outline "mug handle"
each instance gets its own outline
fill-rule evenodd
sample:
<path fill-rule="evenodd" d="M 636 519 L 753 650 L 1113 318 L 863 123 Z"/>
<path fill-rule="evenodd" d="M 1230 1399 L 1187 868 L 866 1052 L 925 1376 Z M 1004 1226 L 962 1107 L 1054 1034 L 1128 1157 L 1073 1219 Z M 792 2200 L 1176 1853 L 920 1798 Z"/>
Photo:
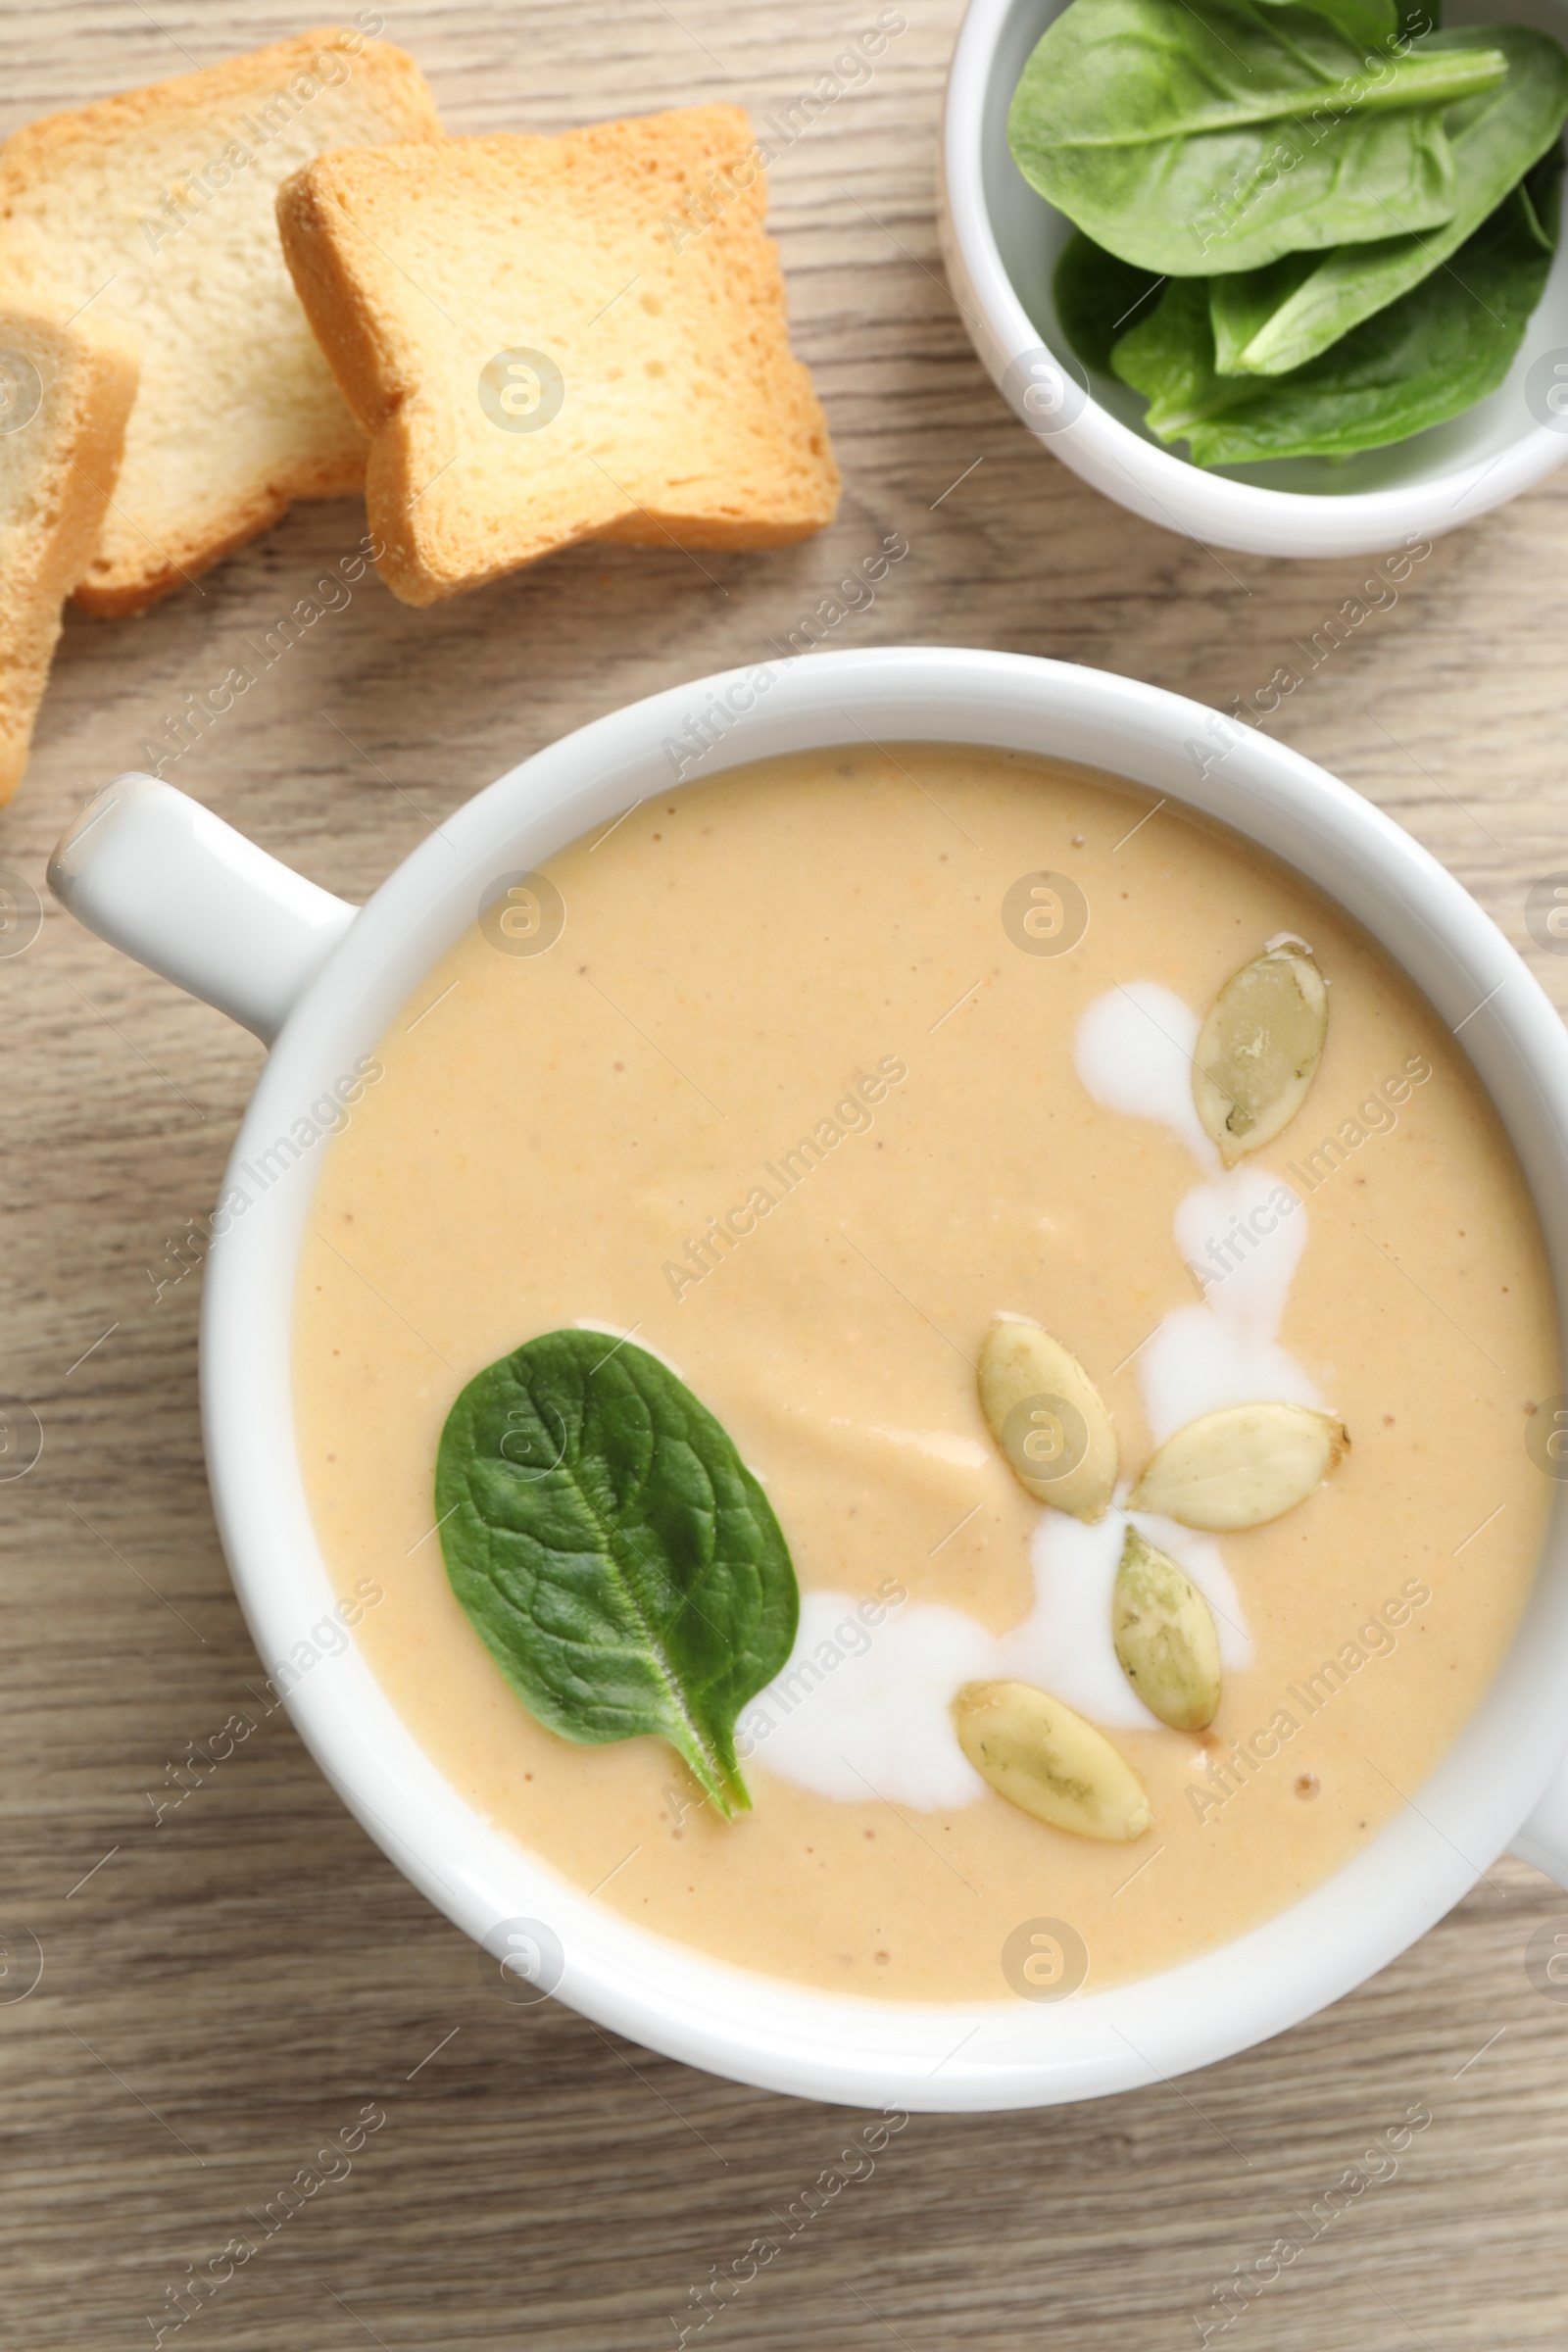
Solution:
<path fill-rule="evenodd" d="M 99 937 L 241 1023 L 270 1047 L 298 998 L 346 932 L 359 909 L 317 886 L 267 854 L 190 797 L 149 774 L 133 772 L 119 777 L 95 796 L 62 837 L 47 867 L 48 886 L 70 912 Z"/>
<path fill-rule="evenodd" d="M 1510 1842 L 1509 1851 L 1568 1888 L 1568 1761 L 1557 1770 L 1537 1805 Z"/>

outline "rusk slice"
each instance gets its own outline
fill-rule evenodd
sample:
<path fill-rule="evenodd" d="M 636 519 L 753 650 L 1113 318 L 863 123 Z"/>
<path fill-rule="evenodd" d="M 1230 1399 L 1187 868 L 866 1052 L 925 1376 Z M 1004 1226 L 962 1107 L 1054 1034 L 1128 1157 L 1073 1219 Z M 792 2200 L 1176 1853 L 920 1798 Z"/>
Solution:
<path fill-rule="evenodd" d="M 27 125 L 0 147 L 0 296 L 66 318 L 79 312 L 91 331 L 137 354 L 141 374 L 116 498 L 76 601 L 94 613 L 113 616 L 140 610 L 276 520 L 295 498 L 344 494 L 363 480 L 364 445 L 298 307 L 277 242 L 275 187 L 321 149 L 361 142 L 438 138 L 440 120 L 417 68 L 403 52 L 352 30 L 328 29 Z"/>
<path fill-rule="evenodd" d="M 479 584 L 576 541 L 595 538 L 700 549 L 757 548 L 804 539 L 832 520 L 840 485 L 823 416 L 806 369 L 789 352 L 784 285 L 774 245 L 764 234 L 765 177 L 743 111 L 719 105 L 611 122 L 557 137 L 499 135 L 324 156 L 286 183 L 277 202 L 284 251 L 308 315 L 354 413 L 371 438 L 367 486 L 370 525 L 385 545 L 381 572 L 403 601 L 421 606 Z"/>
<path fill-rule="evenodd" d="M 91 557 L 116 477 L 137 382 L 136 363 L 123 351 L 88 340 L 80 331 L 0 304 L 0 805 L 10 801 L 25 769 L 34 721 L 61 630 L 62 604 Z"/>

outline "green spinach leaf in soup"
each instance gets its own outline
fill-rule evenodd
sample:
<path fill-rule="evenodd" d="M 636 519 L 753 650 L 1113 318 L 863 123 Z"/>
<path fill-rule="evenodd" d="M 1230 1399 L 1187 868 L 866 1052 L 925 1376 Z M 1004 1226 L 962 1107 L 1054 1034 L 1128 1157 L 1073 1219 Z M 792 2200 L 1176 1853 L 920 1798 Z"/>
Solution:
<path fill-rule="evenodd" d="M 1507 63 L 1495 48 L 1416 44 L 1405 53 L 1373 52 L 1313 7 L 1275 0 L 1073 0 L 1035 46 L 1010 105 L 1008 131 L 1012 154 L 1028 182 L 1101 246 L 1154 274 L 1190 275 L 1261 268 L 1286 253 L 1387 238 L 1391 217 L 1405 230 L 1439 228 L 1456 208 L 1454 166 L 1444 118 L 1453 106 L 1502 80 Z"/>
<path fill-rule="evenodd" d="M 1301 368 L 1279 377 L 1221 375 L 1216 368 L 1208 286 L 1200 279 L 1172 280 L 1152 313 L 1119 339 L 1113 353 L 1113 371 L 1149 400 L 1145 423 L 1167 443 L 1185 439 L 1195 463 L 1210 466 L 1314 455 L 1336 457 L 1388 445 L 1458 415 L 1496 388 L 1508 371 L 1545 284 L 1556 237 L 1558 156 L 1551 155 L 1502 203 L 1445 267 Z"/>
<path fill-rule="evenodd" d="M 796 1635 L 800 1598 L 790 1552 L 769 1503 L 724 1429 L 675 1374 L 642 1348 L 596 1333 L 569 1328 L 537 1337 L 475 1376 L 452 1406 L 439 1446 L 435 1499 L 447 1571 L 456 1596 L 508 1682 L 539 1721 L 566 1740 L 594 1745 L 654 1733 L 679 1751 L 709 1798 L 725 1817 L 751 1804 L 735 1752 L 736 1716 L 787 1662 Z"/>
<path fill-rule="evenodd" d="M 1324 257 L 1288 256 L 1264 270 L 1213 277 L 1209 287 L 1216 364 L 1222 373 L 1283 374 L 1302 365 L 1395 301 L 1450 259 L 1559 135 L 1568 112 L 1568 53 L 1546 34 L 1521 27 L 1489 25 L 1436 35 L 1435 49 L 1496 47 L 1508 61 L 1507 78 L 1494 88 L 1455 107 L 1446 122 L 1457 173 L 1454 217 L 1441 227 L 1345 247 Z"/>

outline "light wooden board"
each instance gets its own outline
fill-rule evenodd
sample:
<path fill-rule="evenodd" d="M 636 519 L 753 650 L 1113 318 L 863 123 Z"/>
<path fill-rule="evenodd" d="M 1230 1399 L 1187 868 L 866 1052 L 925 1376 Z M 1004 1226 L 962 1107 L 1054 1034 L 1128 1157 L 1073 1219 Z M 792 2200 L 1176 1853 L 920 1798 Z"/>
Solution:
<path fill-rule="evenodd" d="M 512 2008 L 482 1990 L 473 1954 L 352 1825 L 279 1713 L 261 1719 L 258 1667 L 219 1555 L 202 1470 L 194 1365 L 199 1270 L 155 1294 L 214 1191 L 261 1053 L 248 1038 L 88 939 L 51 906 L 34 945 L 0 963 L 5 1122 L 0 1386 L 41 1415 L 44 1457 L 4 1494 L 1 1920 L 14 1971 L 40 1938 L 43 1982 L 0 2012 L 0 2312 L 18 2352 L 147 2345 L 188 2265 L 204 2266 L 370 2100 L 382 2128 L 172 2342 L 282 2352 L 524 2346 L 543 2352 L 660 2352 L 698 2312 L 691 2291 L 800 2200 L 864 2119 L 740 2090 L 618 2043 L 559 2007 Z M 1222 706 L 1253 693 L 1369 575 L 1367 564 L 1218 559 L 1104 504 L 1025 438 L 980 371 L 942 281 L 933 216 L 935 126 L 957 0 L 903 0 L 908 21 L 868 80 L 788 148 L 772 177 L 799 349 L 816 372 L 847 477 L 841 521 L 816 544 L 758 557 L 585 550 L 445 610 L 411 612 L 367 580 L 170 774 L 331 890 L 362 898 L 441 815 L 522 755 L 637 694 L 764 653 L 890 530 L 912 551 L 834 642 L 981 644 L 1114 667 Z M 1005 2120 L 914 2118 L 707 2327 L 707 2344 L 1153 2352 L 1197 2342 L 1220 2279 L 1258 2259 L 1416 2101 L 1433 2117 L 1401 2159 L 1215 2340 L 1255 2352 L 1512 2352 L 1563 2343 L 1568 2317 L 1561 2213 L 1568 2167 L 1568 2010 L 1532 1989 L 1523 1949 L 1568 1897 L 1511 1862 L 1356 1997 L 1250 2056 L 1145 2095 Z M 1386 808 L 1466 880 L 1568 1010 L 1568 964 L 1534 950 L 1522 925 L 1529 882 L 1567 860 L 1563 738 L 1568 475 L 1437 546 L 1397 596 L 1317 667 L 1270 724 Z M 420 58 L 453 129 L 539 128 L 718 97 L 785 107 L 877 13 L 872 0 L 439 0 L 394 11 L 387 31 Z M 356 543 L 359 510 L 310 508 L 138 623 L 70 623 L 26 786 L 0 821 L 0 860 L 41 891 L 46 851 L 88 788 L 144 760 L 143 741 Z M 0 17 L 0 127 L 299 29 L 282 0 L 62 0 Z M 155 1822 L 172 1765 L 244 1711 L 259 1727 L 195 1795 Z"/>

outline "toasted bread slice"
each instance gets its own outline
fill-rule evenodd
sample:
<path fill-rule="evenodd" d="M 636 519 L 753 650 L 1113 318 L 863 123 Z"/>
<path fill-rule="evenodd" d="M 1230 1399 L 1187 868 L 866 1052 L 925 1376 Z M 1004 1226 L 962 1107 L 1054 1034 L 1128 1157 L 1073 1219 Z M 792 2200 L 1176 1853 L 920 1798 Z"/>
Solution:
<path fill-rule="evenodd" d="M 36 714 L 61 630 L 63 603 L 92 556 L 117 475 L 137 383 L 137 364 L 126 352 L 88 339 L 80 330 L 0 304 L 0 806 L 11 799 L 24 772 Z"/>
<path fill-rule="evenodd" d="M 772 546 L 809 536 L 832 520 L 840 481 L 808 372 L 789 352 L 784 287 L 774 245 L 763 235 L 764 178 L 744 112 L 720 105 L 607 123 L 558 137 L 499 135 L 323 156 L 286 183 L 277 202 L 284 252 L 307 313 L 356 416 L 372 439 L 367 479 L 370 525 L 385 545 L 380 570 L 403 601 L 427 605 L 590 537 L 705 549 Z"/>
<path fill-rule="evenodd" d="M 79 313 L 91 332 L 136 353 L 142 370 L 115 501 L 76 602 L 111 617 L 142 609 L 279 518 L 293 499 L 353 491 L 363 477 L 364 446 L 300 312 L 277 245 L 275 186 L 323 147 L 438 138 L 441 124 L 417 68 L 401 51 L 353 31 L 328 29 L 28 125 L 0 147 L 0 295 L 64 318 Z"/>

